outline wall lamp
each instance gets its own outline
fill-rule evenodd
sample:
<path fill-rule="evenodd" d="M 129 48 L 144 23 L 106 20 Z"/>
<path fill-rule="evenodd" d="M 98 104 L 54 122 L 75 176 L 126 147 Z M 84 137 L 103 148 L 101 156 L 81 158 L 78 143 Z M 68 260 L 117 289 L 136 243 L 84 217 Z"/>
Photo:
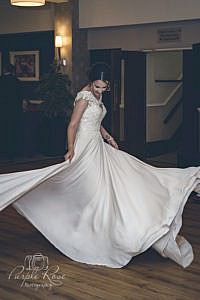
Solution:
<path fill-rule="evenodd" d="M 61 49 L 63 46 L 64 45 L 63 40 L 63 36 L 57 35 L 56 34 L 55 41 L 55 47 L 57 48 L 58 54 L 58 65 L 66 66 L 67 62 L 68 61 L 64 58 L 61 58 Z"/>
<path fill-rule="evenodd" d="M 58 52 L 58 58 L 60 62 L 61 59 L 61 49 L 63 45 L 63 40 L 62 36 L 56 35 L 55 40 L 55 47 L 57 48 Z"/>

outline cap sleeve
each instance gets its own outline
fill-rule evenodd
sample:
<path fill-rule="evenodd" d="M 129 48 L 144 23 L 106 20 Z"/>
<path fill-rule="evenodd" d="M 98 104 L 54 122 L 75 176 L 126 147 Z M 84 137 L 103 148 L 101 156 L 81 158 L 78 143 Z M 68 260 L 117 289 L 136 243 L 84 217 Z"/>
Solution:
<path fill-rule="evenodd" d="M 91 99 L 91 92 L 87 91 L 80 91 L 79 93 L 78 91 L 76 98 L 75 97 L 75 102 L 80 101 L 78 100 L 83 100 L 90 101 Z"/>

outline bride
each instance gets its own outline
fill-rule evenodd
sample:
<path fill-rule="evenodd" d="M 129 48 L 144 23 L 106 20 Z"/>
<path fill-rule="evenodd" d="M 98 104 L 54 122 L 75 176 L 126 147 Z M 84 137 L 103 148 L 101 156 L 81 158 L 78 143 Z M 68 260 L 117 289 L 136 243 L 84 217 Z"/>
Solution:
<path fill-rule="evenodd" d="M 68 129 L 68 150 L 65 156 L 65 161 L 55 165 L 39 169 L 0 175 L 0 210 L 12 204 L 16 210 L 26 218 L 58 249 L 64 254 L 74 260 L 84 263 L 119 268 L 124 266 L 135 256 L 145 251 L 151 246 L 164 257 L 168 257 L 185 268 L 193 261 L 192 247 L 183 237 L 178 236 L 182 223 L 182 213 L 187 200 L 192 191 L 200 192 L 200 167 L 191 167 L 183 169 L 175 168 L 157 168 L 147 164 L 132 156 L 118 149 L 118 146 L 114 139 L 100 123 L 107 112 L 102 101 L 102 94 L 108 87 L 110 77 L 108 65 L 100 63 L 93 66 L 90 72 L 90 84 L 77 94 L 74 105 L 74 109 Z"/>

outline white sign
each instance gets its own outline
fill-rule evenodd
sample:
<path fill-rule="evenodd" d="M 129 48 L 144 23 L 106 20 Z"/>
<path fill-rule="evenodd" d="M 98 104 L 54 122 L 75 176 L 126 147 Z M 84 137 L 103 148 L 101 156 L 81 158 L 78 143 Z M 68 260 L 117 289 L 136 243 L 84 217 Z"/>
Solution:
<path fill-rule="evenodd" d="M 163 29 L 160 29 L 157 31 L 158 35 L 158 42 L 174 42 L 181 41 L 181 28 L 167 28 Z"/>

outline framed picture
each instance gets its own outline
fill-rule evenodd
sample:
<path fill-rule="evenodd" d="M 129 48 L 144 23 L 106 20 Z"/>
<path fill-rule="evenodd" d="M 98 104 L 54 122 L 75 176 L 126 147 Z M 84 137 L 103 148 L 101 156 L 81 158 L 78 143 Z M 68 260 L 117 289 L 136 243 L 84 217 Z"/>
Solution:
<path fill-rule="evenodd" d="M 39 79 L 39 51 L 35 50 L 37 51 L 13 51 L 9 53 L 10 55 L 10 62 L 14 65 L 15 65 L 16 72 L 16 76 L 21 80 L 26 81 L 38 81 Z"/>

